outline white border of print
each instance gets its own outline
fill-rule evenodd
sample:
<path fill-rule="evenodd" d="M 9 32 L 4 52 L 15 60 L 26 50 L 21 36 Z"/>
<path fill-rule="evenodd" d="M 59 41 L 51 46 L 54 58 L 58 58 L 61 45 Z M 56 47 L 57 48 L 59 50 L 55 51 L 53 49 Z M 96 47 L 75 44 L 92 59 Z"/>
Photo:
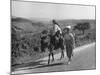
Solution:
<path fill-rule="evenodd" d="M 10 37 L 10 0 L 1 0 L 0 3 L 0 75 L 9 75 L 10 73 L 10 40 L 11 42 Z M 99 0 L 24 0 L 27 1 L 34 1 L 49 2 L 60 3 L 79 4 L 92 5 L 96 5 L 97 12 L 96 15 L 97 15 L 96 20 L 97 21 L 96 24 L 97 25 L 96 28 L 97 28 L 96 31 L 97 35 L 96 33 L 97 36 L 95 37 L 97 37 L 96 42 L 96 47 L 97 45 L 96 50 L 97 48 L 96 53 L 97 60 L 96 63 L 96 70 L 81 71 L 61 72 L 53 72 L 52 75 L 67 75 L 65 74 L 69 75 L 67 74 L 73 75 L 77 74 L 78 75 L 85 75 L 89 74 L 93 75 L 96 74 L 94 75 L 99 75 L 100 67 L 100 59 L 99 61 L 100 57 L 99 59 L 100 55 L 99 44 L 100 39 L 99 39 L 100 37 L 99 32 L 100 24 L 99 19 L 100 21 L 100 9 L 99 11 L 100 4 Z M 39 75 L 49 75 L 52 73 L 38 73 L 40 74 L 36 74 Z M 26 74 L 29 75 L 33 75 L 31 74 Z"/>

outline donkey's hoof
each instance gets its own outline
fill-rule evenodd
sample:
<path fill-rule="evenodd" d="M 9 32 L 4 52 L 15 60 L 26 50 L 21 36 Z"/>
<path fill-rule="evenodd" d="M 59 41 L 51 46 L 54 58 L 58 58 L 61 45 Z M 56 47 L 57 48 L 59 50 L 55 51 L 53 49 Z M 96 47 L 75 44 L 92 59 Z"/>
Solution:
<path fill-rule="evenodd" d="M 61 60 L 65 57 L 60 57 L 60 61 Z"/>
<path fill-rule="evenodd" d="M 50 62 L 48 62 L 48 64 L 49 66 Z"/>
<path fill-rule="evenodd" d="M 50 61 L 48 61 L 48 66 L 50 63 Z"/>

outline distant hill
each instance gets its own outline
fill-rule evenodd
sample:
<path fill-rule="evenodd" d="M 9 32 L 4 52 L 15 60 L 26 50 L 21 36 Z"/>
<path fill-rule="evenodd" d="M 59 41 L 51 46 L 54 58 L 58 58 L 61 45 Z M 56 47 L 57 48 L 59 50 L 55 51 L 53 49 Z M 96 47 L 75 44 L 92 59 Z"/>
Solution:
<path fill-rule="evenodd" d="M 59 22 L 64 24 L 69 23 L 70 24 L 71 22 L 71 24 L 84 23 L 84 22 L 95 23 L 95 20 L 93 19 L 83 19 L 75 20 L 77 19 L 74 19 L 70 20 L 58 20 Z"/>
<path fill-rule="evenodd" d="M 12 25 L 13 25 L 27 32 L 33 32 L 40 31 L 40 30 L 45 28 L 44 24 L 41 22 L 35 22 L 34 20 L 34 22 L 28 19 L 17 17 L 18 18 L 13 18 L 11 19 L 12 23 Z"/>

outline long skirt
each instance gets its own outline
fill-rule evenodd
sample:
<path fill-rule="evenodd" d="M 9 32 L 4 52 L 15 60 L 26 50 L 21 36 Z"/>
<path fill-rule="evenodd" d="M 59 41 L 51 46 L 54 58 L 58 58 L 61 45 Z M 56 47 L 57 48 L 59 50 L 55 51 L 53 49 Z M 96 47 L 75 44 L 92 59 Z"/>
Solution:
<path fill-rule="evenodd" d="M 71 44 L 66 44 L 66 50 L 67 56 L 70 60 L 71 59 L 73 48 Z"/>

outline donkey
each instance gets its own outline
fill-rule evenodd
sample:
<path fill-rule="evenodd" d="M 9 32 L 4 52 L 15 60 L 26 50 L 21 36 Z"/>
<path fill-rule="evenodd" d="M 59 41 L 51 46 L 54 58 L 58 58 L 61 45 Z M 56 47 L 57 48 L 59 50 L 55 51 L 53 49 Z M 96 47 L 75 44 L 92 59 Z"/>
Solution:
<path fill-rule="evenodd" d="M 63 38 L 59 33 L 59 31 L 57 31 L 55 35 L 52 35 L 50 32 L 47 36 L 46 35 L 44 40 L 41 40 L 41 49 L 45 50 L 43 49 L 48 48 L 49 52 L 49 53 L 48 57 L 49 55 L 48 61 L 48 65 L 50 62 L 50 56 L 52 56 L 52 61 L 54 61 L 54 52 L 53 51 L 60 48 L 61 50 L 61 55 L 60 59 L 64 58 L 64 42 Z M 48 39 L 48 41 L 44 41 L 47 40 Z M 56 39 L 56 37 L 57 37 L 57 38 Z"/>

